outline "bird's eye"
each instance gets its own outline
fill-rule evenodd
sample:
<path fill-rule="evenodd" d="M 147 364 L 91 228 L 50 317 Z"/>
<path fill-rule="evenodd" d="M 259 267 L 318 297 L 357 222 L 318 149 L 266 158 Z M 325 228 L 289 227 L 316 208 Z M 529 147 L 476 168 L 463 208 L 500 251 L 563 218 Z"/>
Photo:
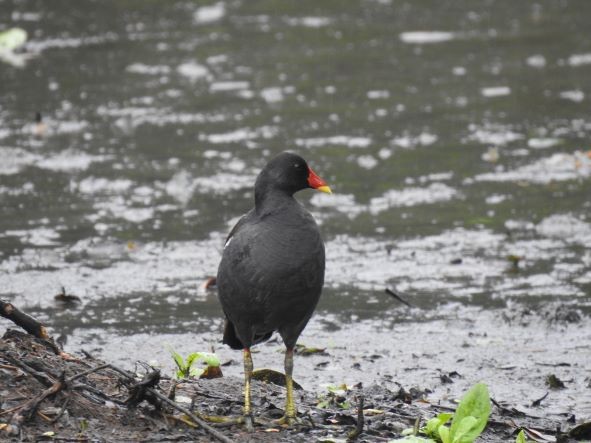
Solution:
<path fill-rule="evenodd" d="M 293 166 L 295 167 L 293 168 L 299 168 L 300 166 L 300 164 L 299 163 L 295 163 Z"/>

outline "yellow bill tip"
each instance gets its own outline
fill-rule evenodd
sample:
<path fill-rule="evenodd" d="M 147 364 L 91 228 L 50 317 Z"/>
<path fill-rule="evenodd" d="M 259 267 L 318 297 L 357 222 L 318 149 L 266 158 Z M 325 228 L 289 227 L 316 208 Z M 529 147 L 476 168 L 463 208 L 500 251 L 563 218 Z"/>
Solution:
<path fill-rule="evenodd" d="M 316 188 L 317 190 L 328 194 L 332 194 L 332 192 L 329 186 L 328 185 L 324 185 Z"/>

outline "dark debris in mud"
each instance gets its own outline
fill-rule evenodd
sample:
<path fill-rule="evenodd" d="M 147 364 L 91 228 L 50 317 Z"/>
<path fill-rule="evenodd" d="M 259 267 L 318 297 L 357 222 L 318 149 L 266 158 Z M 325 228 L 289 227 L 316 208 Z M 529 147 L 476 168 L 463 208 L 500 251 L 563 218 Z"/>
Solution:
<path fill-rule="evenodd" d="M 400 387 L 394 391 L 376 383 L 366 387 L 361 383 L 332 394 L 334 401 L 326 401 L 327 393 L 320 394 L 299 390 L 295 394 L 302 423 L 293 429 L 256 425 L 254 434 L 248 434 L 242 425 L 207 425 L 215 428 L 215 435 L 195 422 L 207 416 L 240 416 L 243 407 L 242 380 L 234 377 L 205 380 L 176 381 L 157 375 L 149 368 L 144 368 L 143 374 L 135 376 L 86 354 L 79 357 L 69 357 L 65 354 L 58 355 L 44 340 L 9 329 L 0 342 L 0 431 L 3 441 L 75 441 L 88 442 L 135 441 L 141 442 L 170 441 L 231 441 L 292 442 L 356 440 L 362 442 L 385 441 L 400 437 L 402 431 L 425 421 L 439 413 L 453 411 L 453 405 L 441 403 L 429 398 L 429 392 L 421 389 Z M 480 441 L 489 442 L 513 441 L 520 426 L 556 438 L 559 427 L 565 424 L 546 418 L 528 416 L 512 406 L 494 401 L 493 415 Z M 282 417 L 285 389 L 273 383 L 253 381 L 253 405 L 256 417 L 265 421 Z M 174 403 L 168 398 L 175 383 Z M 460 374 L 444 374 L 451 380 Z M 181 412 L 172 406 L 173 403 L 186 412 Z M 570 440 L 558 438 L 562 442 Z"/>

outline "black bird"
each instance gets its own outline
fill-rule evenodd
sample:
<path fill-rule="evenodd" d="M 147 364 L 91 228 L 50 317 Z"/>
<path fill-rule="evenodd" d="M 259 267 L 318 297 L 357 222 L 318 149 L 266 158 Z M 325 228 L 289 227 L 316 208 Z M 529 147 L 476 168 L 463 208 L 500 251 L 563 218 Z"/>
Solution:
<path fill-rule="evenodd" d="M 309 320 L 317 304 L 323 287 L 325 266 L 325 250 L 317 224 L 309 212 L 293 197 L 294 193 L 307 188 L 311 188 L 328 193 L 332 192 L 325 182 L 313 172 L 304 159 L 293 153 L 284 152 L 271 159 L 258 175 L 255 184 L 255 207 L 240 219 L 227 237 L 217 276 L 219 297 L 226 319 L 223 342 L 232 348 L 243 349 L 245 382 L 244 419 L 248 428 L 252 429 L 250 382 L 253 368 L 250 347 L 266 340 L 277 330 L 286 345 L 285 370 L 287 392 L 285 414 L 279 423 L 291 425 L 296 421 L 296 410 L 293 398 L 293 351 L 298 338 Z"/>

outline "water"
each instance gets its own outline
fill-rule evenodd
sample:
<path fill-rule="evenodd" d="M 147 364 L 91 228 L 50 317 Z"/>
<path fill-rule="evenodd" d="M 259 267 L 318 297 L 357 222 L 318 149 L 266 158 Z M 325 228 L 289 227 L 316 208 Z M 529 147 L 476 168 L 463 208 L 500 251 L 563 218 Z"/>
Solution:
<path fill-rule="evenodd" d="M 138 359 L 157 359 L 170 370 L 166 343 L 183 352 L 216 348 L 225 359 L 240 357 L 220 345 L 221 313 L 214 293 L 199 288 L 216 270 L 224 237 L 238 217 L 251 207 L 254 177 L 270 156 L 288 148 L 301 153 L 334 190 L 333 197 L 305 191 L 298 195 L 319 220 L 327 247 L 327 283 L 318 311 L 301 341 L 331 347 L 331 371 L 315 372 L 318 356 L 296 362 L 296 376 L 308 385 L 358 379 L 378 380 L 385 370 L 403 384 L 440 385 L 428 372 L 405 371 L 408 354 L 430 352 L 433 334 L 442 334 L 451 352 L 423 365 L 461 371 L 462 346 L 474 329 L 500 335 L 465 367 L 465 385 L 480 377 L 478 364 L 518 361 L 525 378 L 541 348 L 540 361 L 568 360 L 573 365 L 562 376 L 574 378 L 572 389 L 582 389 L 589 346 L 588 319 L 575 326 L 516 326 L 501 319 L 504 311 L 542 310 L 564 305 L 589 313 L 591 305 L 591 161 L 589 99 L 591 92 L 591 38 L 587 32 L 591 3 L 583 1 L 506 2 L 502 1 L 438 3 L 373 0 L 342 2 L 190 2 L 124 1 L 41 3 L 24 1 L 0 1 L 0 30 L 19 25 L 30 34 L 25 50 L 15 55 L 24 67 L 0 62 L 0 295 L 42 319 L 75 350 L 83 347 L 128 365 Z M 500 385 L 494 372 L 489 376 L 502 397 L 518 403 L 532 385 L 543 391 L 543 383 L 531 375 L 522 391 Z M 278 342 L 261 347 L 254 363 L 281 367 Z M 351 373 L 350 360 L 381 351 L 384 359 L 361 374 Z M 591 417 L 591 406 L 563 394 L 556 405 Z M 60 306 L 53 298 L 63 288 L 83 299 L 77 307 Z M 382 293 L 386 286 L 394 288 L 417 307 L 409 311 Z M 535 350 L 528 354 L 517 337 L 528 337 Z M 43 115 L 44 130 L 33 122 L 36 111 Z M 240 364 L 233 364 L 226 372 L 240 374 Z M 508 256 L 520 257 L 517 271 Z M 544 350 L 548 336 L 554 344 Z"/>

